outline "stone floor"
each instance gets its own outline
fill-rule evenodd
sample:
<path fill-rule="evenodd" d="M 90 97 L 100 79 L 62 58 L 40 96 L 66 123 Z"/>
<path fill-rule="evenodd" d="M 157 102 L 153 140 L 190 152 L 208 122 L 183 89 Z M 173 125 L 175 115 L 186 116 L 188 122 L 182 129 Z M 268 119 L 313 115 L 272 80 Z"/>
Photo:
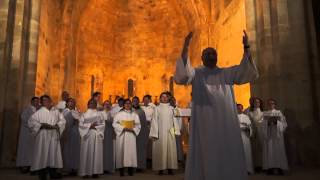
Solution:
<path fill-rule="evenodd" d="M 284 176 L 268 176 L 261 174 L 250 176 L 249 180 L 319 180 L 320 178 L 320 169 L 300 169 L 302 168 L 298 169 L 291 170 L 291 172 Z M 182 180 L 183 178 L 183 172 L 178 172 L 173 176 L 163 175 L 165 176 L 160 176 L 156 175 L 156 173 L 152 171 L 148 171 L 140 175 L 139 173 L 132 177 L 127 176 L 125 177 L 120 177 L 118 173 L 116 173 L 113 175 L 106 175 L 100 176 L 99 180 L 100 179 L 121 180 Z M 20 174 L 16 169 L 0 169 L 0 179 L 3 180 L 36 180 L 38 176 L 32 176 Z M 77 177 L 64 177 L 64 180 L 79 180 L 83 178 Z"/>

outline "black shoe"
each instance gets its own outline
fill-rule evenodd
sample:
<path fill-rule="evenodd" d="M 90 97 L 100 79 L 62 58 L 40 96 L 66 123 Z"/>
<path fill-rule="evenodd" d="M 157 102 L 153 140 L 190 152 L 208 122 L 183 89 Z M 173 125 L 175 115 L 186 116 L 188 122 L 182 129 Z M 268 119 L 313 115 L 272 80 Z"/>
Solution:
<path fill-rule="evenodd" d="M 37 172 L 35 171 L 30 171 L 30 175 L 32 176 L 36 176 L 37 174 Z"/>
<path fill-rule="evenodd" d="M 91 177 L 88 175 L 86 175 L 81 178 L 85 179 L 89 179 Z"/>
<path fill-rule="evenodd" d="M 120 175 L 121 177 L 125 175 L 124 172 L 124 168 L 120 168 L 119 171 L 120 171 Z"/>
<path fill-rule="evenodd" d="M 53 175 L 50 175 L 50 178 L 53 179 L 62 179 L 62 177 L 63 177 L 61 173 L 57 173 Z"/>
<path fill-rule="evenodd" d="M 92 174 L 92 178 L 99 178 L 99 175 L 98 174 L 94 174 L 93 176 Z"/>
<path fill-rule="evenodd" d="M 280 176 L 284 176 L 284 171 L 283 170 L 279 168 L 278 171 L 278 175 Z"/>
<path fill-rule="evenodd" d="M 46 169 L 42 169 L 38 171 L 38 175 L 40 180 L 47 180 L 47 169 L 45 168 Z"/>
<path fill-rule="evenodd" d="M 71 173 L 70 171 L 68 175 L 71 176 L 77 176 L 77 171 L 75 170 L 71 170 Z"/>
<path fill-rule="evenodd" d="M 273 169 L 267 169 L 266 174 L 269 175 L 273 175 Z"/>
<path fill-rule="evenodd" d="M 254 169 L 256 173 L 258 173 L 262 172 L 262 167 L 255 167 L 255 169 Z"/>
<path fill-rule="evenodd" d="M 168 175 L 174 175 L 173 170 L 172 169 L 168 169 Z"/>
<path fill-rule="evenodd" d="M 162 176 L 163 174 L 164 176 L 163 170 L 159 170 L 158 175 Z"/>
<path fill-rule="evenodd" d="M 134 169 L 132 167 L 128 167 L 128 172 L 129 176 L 133 176 L 134 174 Z"/>
<path fill-rule="evenodd" d="M 20 170 L 21 173 L 24 174 L 28 173 L 30 168 L 28 167 L 21 167 Z"/>

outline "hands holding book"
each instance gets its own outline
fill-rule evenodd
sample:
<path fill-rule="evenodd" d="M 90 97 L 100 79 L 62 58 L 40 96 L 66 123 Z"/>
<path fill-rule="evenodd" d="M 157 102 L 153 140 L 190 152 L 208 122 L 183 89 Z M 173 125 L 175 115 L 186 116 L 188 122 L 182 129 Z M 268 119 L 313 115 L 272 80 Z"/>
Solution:
<path fill-rule="evenodd" d="M 41 123 L 41 125 L 40 129 L 57 129 L 58 131 L 59 127 L 56 123 L 56 125 L 51 125 L 47 123 Z"/>

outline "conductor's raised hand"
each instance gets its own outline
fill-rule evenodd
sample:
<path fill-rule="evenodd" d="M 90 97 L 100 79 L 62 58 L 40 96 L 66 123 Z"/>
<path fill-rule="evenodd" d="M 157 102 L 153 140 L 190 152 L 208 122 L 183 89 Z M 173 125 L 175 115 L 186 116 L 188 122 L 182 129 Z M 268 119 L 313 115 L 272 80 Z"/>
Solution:
<path fill-rule="evenodd" d="M 244 35 L 243 36 L 243 43 L 244 47 L 249 47 L 249 38 L 245 30 L 243 30 Z"/>
<path fill-rule="evenodd" d="M 189 33 L 185 38 L 185 46 L 189 46 L 190 43 L 193 36 L 193 32 L 189 32 Z"/>

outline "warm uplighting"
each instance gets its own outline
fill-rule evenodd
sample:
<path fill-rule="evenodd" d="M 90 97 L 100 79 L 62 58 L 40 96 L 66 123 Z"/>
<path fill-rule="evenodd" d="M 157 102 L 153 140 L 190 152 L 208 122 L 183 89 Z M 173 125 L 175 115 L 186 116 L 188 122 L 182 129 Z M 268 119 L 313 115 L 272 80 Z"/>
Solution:
<path fill-rule="evenodd" d="M 197 16 L 192 13 L 193 7 L 169 0 L 161 1 L 151 1 L 147 3 L 143 1 L 129 1 L 125 5 L 123 1 L 90 1 L 80 14 L 79 21 L 73 23 L 71 18 L 63 20 L 79 28 L 70 32 L 74 34 L 58 30 L 54 32 L 50 26 L 58 20 L 47 14 L 50 4 L 43 4 L 40 27 L 41 34 L 39 42 L 39 47 L 36 94 L 49 93 L 57 100 L 62 89 L 70 91 L 72 95 L 76 97 L 79 109 L 84 109 L 92 91 L 102 91 L 104 99 L 113 99 L 118 95 L 128 97 L 128 92 L 141 98 L 145 94 L 152 94 L 153 100 L 163 91 L 173 91 L 179 105 L 185 107 L 190 101 L 191 87 L 172 85 L 172 77 L 175 70 L 175 62 L 180 55 L 184 37 L 191 30 L 195 30 L 195 36 L 192 43 L 190 52 L 193 66 L 201 65 L 200 54 L 202 49 L 208 46 L 216 47 L 219 54 L 219 66 L 223 67 L 238 64 L 242 56 L 242 31 L 245 27 L 245 13 L 243 0 L 235 0 L 223 10 L 216 9 L 217 19 L 205 17 L 208 13 L 205 9 Z M 234 88 L 237 101 L 247 106 L 250 93 L 249 85 Z M 183 10 L 188 10 L 193 22 L 188 22 Z M 59 39 L 62 43 L 54 42 Z M 129 78 L 133 83 L 128 84 Z M 70 54 L 63 52 L 69 50 Z M 71 57 L 65 57 L 66 53 Z"/>

